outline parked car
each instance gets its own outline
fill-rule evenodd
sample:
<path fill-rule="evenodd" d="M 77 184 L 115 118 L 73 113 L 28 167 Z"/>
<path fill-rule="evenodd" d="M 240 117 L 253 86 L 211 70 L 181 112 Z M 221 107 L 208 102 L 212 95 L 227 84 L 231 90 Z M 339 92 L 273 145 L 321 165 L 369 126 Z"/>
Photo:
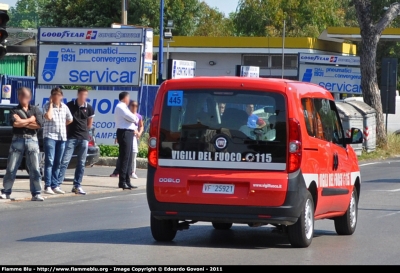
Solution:
<path fill-rule="evenodd" d="M 16 106 L 16 104 L 0 104 L 0 169 L 3 170 L 7 168 L 7 162 L 9 151 L 10 146 L 12 138 L 12 127 L 10 121 L 10 113 L 12 108 Z M 86 160 L 86 166 L 93 166 L 99 160 L 100 154 L 100 150 L 95 140 L 94 133 L 94 127 L 90 132 L 90 137 L 89 141 L 88 154 Z M 43 173 L 44 163 L 43 140 L 43 132 L 41 128 L 38 133 L 39 144 L 40 148 L 40 161 L 41 173 Z M 68 169 L 75 169 L 77 162 L 75 152 L 69 164 Z M 27 170 L 25 159 L 23 159 L 19 169 L 23 170 Z"/>

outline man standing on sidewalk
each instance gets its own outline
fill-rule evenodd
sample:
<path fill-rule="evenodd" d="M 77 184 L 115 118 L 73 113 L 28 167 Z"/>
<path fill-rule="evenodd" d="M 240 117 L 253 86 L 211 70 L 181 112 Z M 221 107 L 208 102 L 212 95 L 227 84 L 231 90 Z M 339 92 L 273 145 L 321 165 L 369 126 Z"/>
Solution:
<path fill-rule="evenodd" d="M 119 99 L 120 101 L 116 107 L 115 112 L 115 118 L 117 130 L 117 139 L 119 146 L 119 153 L 118 160 L 120 161 L 119 172 L 119 188 L 122 188 L 123 190 L 128 189 L 137 188 L 136 186 L 132 186 L 130 182 L 130 178 L 132 170 L 132 154 L 134 133 L 137 129 L 139 120 L 138 116 L 132 113 L 128 107 L 130 101 L 129 92 L 121 92 L 119 95 Z"/>
<path fill-rule="evenodd" d="M 44 117 L 45 119 L 43 133 L 44 142 L 45 164 L 44 176 L 45 184 L 45 193 L 50 194 L 64 194 L 65 192 L 61 190 L 58 184 L 59 170 L 64 152 L 66 140 L 67 142 L 66 126 L 73 122 L 73 118 L 69 109 L 62 101 L 63 97 L 63 92 L 59 87 L 51 89 L 51 96 L 48 102 L 43 106 L 44 110 Z"/>
<path fill-rule="evenodd" d="M 42 114 L 38 107 L 29 104 L 32 98 L 31 89 L 23 87 L 18 89 L 18 97 L 19 105 L 9 112 L 11 112 L 11 123 L 13 127 L 13 136 L 9 152 L 7 168 L 6 173 L 3 179 L 3 190 L 1 190 L 0 199 L 9 199 L 12 192 L 12 188 L 15 180 L 18 169 L 25 153 L 26 164 L 29 171 L 30 183 L 30 189 L 32 196 L 32 201 L 44 201 L 40 194 L 41 192 L 41 177 L 39 163 L 39 149 L 37 133 L 38 129 L 43 126 L 43 121 Z"/>
<path fill-rule="evenodd" d="M 74 152 L 76 149 L 77 159 L 77 164 L 74 177 L 72 192 L 76 194 L 80 194 L 85 195 L 86 193 L 81 187 L 85 166 L 88 148 L 89 136 L 89 131 L 93 123 L 93 119 L 95 115 L 92 106 L 86 102 L 88 95 L 88 90 L 85 88 L 79 88 L 76 100 L 68 102 L 67 105 L 73 117 L 73 122 L 67 126 L 67 141 L 63 157 L 61 163 L 60 171 L 58 179 L 58 188 L 61 185 L 65 177 L 65 173 Z"/>

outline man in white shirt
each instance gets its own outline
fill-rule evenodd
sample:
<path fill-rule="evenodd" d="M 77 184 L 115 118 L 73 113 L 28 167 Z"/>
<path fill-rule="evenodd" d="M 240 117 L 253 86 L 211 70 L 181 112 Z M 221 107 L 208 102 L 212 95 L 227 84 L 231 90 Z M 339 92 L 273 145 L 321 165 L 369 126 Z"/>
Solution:
<path fill-rule="evenodd" d="M 128 189 L 137 188 L 136 186 L 132 186 L 130 182 L 130 175 L 132 171 L 132 153 L 134 132 L 138 129 L 138 125 L 139 119 L 136 115 L 132 113 L 128 107 L 130 101 L 129 92 L 121 92 L 119 95 L 119 102 L 115 109 L 115 118 L 117 130 L 117 139 L 119 146 L 119 155 L 118 160 L 120 161 L 119 170 L 119 188 L 122 188 L 123 190 Z"/>

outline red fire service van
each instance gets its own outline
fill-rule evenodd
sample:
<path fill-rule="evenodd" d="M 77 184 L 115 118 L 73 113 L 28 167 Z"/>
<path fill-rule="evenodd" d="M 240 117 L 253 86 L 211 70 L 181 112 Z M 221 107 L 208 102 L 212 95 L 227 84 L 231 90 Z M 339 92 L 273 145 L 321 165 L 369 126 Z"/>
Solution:
<path fill-rule="evenodd" d="M 150 128 L 147 186 L 147 195 L 151 216 L 151 232 L 156 241 L 173 241 L 178 230 L 188 229 L 189 225 L 199 222 L 211 222 L 215 229 L 228 230 L 234 224 L 246 224 L 251 227 L 274 225 L 288 235 L 290 244 L 294 247 L 308 247 L 311 243 L 314 231 L 314 220 L 332 219 L 337 233 L 341 235 L 352 235 L 356 228 L 361 179 L 356 153 L 349 144 L 362 143 L 363 135 L 360 129 L 353 128 L 349 139 L 344 132 L 332 94 L 321 87 L 313 84 L 286 80 L 236 77 L 200 77 L 188 79 L 168 80 L 161 85 L 156 97 Z"/>

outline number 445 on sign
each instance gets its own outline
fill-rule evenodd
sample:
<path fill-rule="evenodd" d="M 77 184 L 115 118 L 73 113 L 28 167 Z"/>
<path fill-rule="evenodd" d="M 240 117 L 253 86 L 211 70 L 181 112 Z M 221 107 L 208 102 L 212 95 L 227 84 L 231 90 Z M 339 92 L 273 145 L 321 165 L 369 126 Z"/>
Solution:
<path fill-rule="evenodd" d="M 183 91 L 169 91 L 168 94 L 167 101 L 167 105 L 170 106 L 182 106 L 183 104 Z"/>

